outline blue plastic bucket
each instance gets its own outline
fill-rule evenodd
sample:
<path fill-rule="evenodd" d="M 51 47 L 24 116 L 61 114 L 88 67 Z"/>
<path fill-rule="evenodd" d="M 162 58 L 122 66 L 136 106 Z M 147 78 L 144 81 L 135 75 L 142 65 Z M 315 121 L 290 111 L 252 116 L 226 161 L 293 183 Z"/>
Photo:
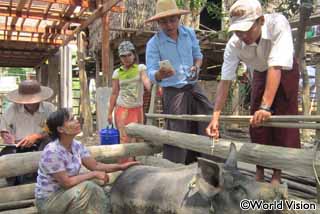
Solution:
<path fill-rule="evenodd" d="M 106 145 L 119 144 L 120 140 L 119 136 L 119 132 L 118 129 L 113 128 L 113 126 L 102 129 L 101 129 L 99 133 L 100 135 L 100 141 L 101 145 Z"/>

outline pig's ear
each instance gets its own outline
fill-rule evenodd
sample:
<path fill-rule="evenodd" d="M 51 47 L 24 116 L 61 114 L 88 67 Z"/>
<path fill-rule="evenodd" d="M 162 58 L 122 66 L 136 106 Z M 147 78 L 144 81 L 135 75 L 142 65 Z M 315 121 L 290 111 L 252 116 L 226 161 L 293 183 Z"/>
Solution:
<path fill-rule="evenodd" d="M 229 170 L 233 170 L 237 169 L 237 152 L 236 147 L 234 143 L 231 143 L 230 145 L 229 154 L 224 166 L 224 168 Z"/>
<path fill-rule="evenodd" d="M 210 198 L 217 194 L 217 193 L 221 191 L 221 187 L 223 186 L 223 178 L 222 176 L 223 168 L 222 164 L 219 164 L 215 162 L 202 158 L 198 158 L 198 170 L 196 182 L 196 186 L 198 189 L 200 194 L 205 198 Z"/>

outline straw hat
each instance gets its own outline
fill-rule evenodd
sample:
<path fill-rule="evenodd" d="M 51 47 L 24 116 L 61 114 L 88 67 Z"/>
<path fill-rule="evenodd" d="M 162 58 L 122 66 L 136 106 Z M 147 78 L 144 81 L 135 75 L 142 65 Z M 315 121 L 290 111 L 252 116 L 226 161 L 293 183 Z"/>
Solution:
<path fill-rule="evenodd" d="M 190 11 L 186 10 L 182 10 L 177 7 L 176 2 L 175 0 L 158 0 L 156 6 L 156 14 L 150 18 L 145 21 L 145 23 L 146 23 L 158 20 L 162 18 L 178 15 L 182 15 L 190 13 Z"/>
<path fill-rule="evenodd" d="M 53 90 L 50 88 L 42 86 L 36 81 L 34 80 L 23 80 L 19 85 L 18 89 L 10 92 L 6 95 L 7 99 L 15 103 L 24 104 L 29 104 L 38 103 L 45 100 L 49 98 L 53 95 Z"/>

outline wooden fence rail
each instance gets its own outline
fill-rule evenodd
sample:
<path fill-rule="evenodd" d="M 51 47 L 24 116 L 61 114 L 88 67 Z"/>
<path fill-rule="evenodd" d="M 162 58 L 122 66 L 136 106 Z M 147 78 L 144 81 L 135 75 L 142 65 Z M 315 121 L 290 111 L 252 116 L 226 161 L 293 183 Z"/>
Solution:
<path fill-rule="evenodd" d="M 162 148 L 158 146 L 154 146 L 143 143 L 137 143 L 133 144 L 123 144 L 104 146 L 93 146 L 87 147 L 93 157 L 98 160 L 104 162 L 109 162 L 117 159 L 123 157 L 145 155 L 150 155 L 161 152 Z M 36 172 L 39 163 L 41 152 L 29 152 L 27 153 L 12 154 L 1 156 L 0 159 L 0 178 L 10 177 L 27 174 L 27 173 Z"/>
<path fill-rule="evenodd" d="M 290 128 L 313 129 L 320 129 L 320 123 L 315 123 L 320 121 L 320 116 L 313 116 L 293 115 L 288 116 L 273 116 L 267 121 L 261 124 L 261 126 L 271 127 Z M 149 118 L 160 118 L 180 120 L 198 121 L 207 122 L 211 120 L 212 115 L 182 115 L 160 114 L 149 114 L 151 113 L 145 115 Z M 252 116 L 221 116 L 220 119 L 221 122 L 230 123 L 249 123 Z"/>
<path fill-rule="evenodd" d="M 264 166 L 264 167 L 280 169 L 298 175 L 314 177 L 313 162 L 314 153 L 310 150 L 289 148 L 263 145 L 252 143 L 245 143 L 234 141 L 219 139 L 219 142 L 215 144 L 214 150 L 211 147 L 212 141 L 209 137 L 166 130 L 151 126 L 148 126 L 140 124 L 131 123 L 126 128 L 127 133 L 132 136 L 136 136 L 141 137 L 153 144 L 166 144 L 176 146 L 182 148 L 187 149 L 206 154 L 221 158 L 226 158 L 229 152 L 229 147 L 231 142 L 235 144 L 238 152 L 238 160 L 247 163 Z M 315 159 L 315 167 L 318 171 L 320 163 L 319 159 Z M 320 152 L 318 151 L 315 157 L 320 157 Z"/>

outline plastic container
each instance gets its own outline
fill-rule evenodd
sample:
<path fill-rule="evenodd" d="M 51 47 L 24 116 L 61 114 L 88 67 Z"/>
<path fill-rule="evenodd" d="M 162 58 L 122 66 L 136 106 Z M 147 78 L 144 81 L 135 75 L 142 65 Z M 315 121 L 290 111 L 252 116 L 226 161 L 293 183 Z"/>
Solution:
<path fill-rule="evenodd" d="M 119 131 L 111 125 L 104 129 L 101 129 L 99 133 L 100 137 L 100 141 L 101 145 L 108 145 L 119 144 L 120 140 L 119 135 Z"/>

